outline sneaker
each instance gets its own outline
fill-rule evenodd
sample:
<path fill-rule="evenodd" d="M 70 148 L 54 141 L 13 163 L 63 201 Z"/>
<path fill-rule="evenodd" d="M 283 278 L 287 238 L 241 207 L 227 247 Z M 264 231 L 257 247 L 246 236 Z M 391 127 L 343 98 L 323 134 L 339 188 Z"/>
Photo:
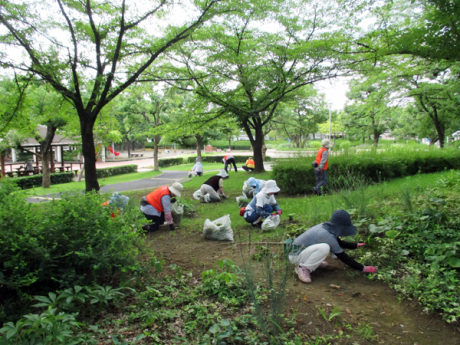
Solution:
<path fill-rule="evenodd" d="M 318 266 L 321 268 L 323 268 L 328 267 L 328 263 L 325 261 L 324 261 Z"/>
<path fill-rule="evenodd" d="M 205 196 L 204 195 L 200 195 L 200 203 L 205 203 L 206 201 L 205 200 Z"/>
<path fill-rule="evenodd" d="M 311 283 L 312 281 L 311 282 L 310 270 L 304 266 L 298 265 L 295 271 L 301 281 L 307 283 Z"/>
<path fill-rule="evenodd" d="M 256 228 L 261 228 L 262 224 L 261 222 L 257 223 L 253 223 L 252 226 Z"/>

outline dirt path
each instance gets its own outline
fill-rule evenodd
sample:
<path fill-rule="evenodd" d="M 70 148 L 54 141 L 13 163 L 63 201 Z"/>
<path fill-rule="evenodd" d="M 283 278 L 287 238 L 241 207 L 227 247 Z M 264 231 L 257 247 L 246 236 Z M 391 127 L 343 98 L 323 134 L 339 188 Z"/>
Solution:
<path fill-rule="evenodd" d="M 350 344 L 406 344 L 411 345 L 460 344 L 460 334 L 457 328 L 444 322 L 438 315 L 426 314 L 416 302 L 404 300 L 400 301 L 394 291 L 382 282 L 367 279 L 364 275 L 344 265 L 341 261 L 328 258 L 329 267 L 315 271 L 312 275 L 313 283 L 308 285 L 300 282 L 293 271 L 287 286 L 287 297 L 286 314 L 296 322 L 296 331 L 311 335 L 320 334 L 338 334 L 340 329 L 349 328 L 359 337 L 359 341 L 350 342 Z M 203 240 L 201 229 L 191 230 L 182 229 L 170 232 L 167 228 L 162 228 L 157 232 L 148 234 L 151 246 L 157 256 L 166 261 L 165 267 L 173 263 L 182 267 L 184 272 L 192 272 L 198 280 L 203 270 L 212 268 L 215 262 L 222 259 L 230 259 L 242 267 L 241 248 L 248 245 L 234 244 Z M 318 312 L 321 308 L 329 316 L 334 307 L 340 311 L 340 315 L 328 321 Z M 340 288 L 331 287 L 332 283 Z"/>

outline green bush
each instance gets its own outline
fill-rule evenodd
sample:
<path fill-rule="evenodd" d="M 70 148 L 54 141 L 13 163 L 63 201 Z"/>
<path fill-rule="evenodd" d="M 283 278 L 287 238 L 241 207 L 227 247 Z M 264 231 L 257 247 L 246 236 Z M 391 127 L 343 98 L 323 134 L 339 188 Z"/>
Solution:
<path fill-rule="evenodd" d="M 432 149 L 426 148 L 422 150 L 409 150 L 403 149 L 381 150 L 370 150 L 358 152 L 351 152 L 345 151 L 338 155 L 330 155 L 329 161 L 328 176 L 329 181 L 347 181 L 350 177 L 363 178 L 370 181 L 375 182 L 413 175 L 419 173 L 430 173 L 460 168 L 460 150 L 454 149 Z M 312 187 L 316 184 L 314 172 L 311 164 L 316 157 L 308 157 L 306 158 L 284 159 L 279 161 L 273 168 L 272 178 L 276 180 L 281 189 L 285 192 L 292 195 L 310 193 Z M 336 183 L 337 188 L 342 187 Z"/>
<path fill-rule="evenodd" d="M 30 294 L 45 293 L 61 288 L 96 281 L 104 281 L 123 271 L 136 268 L 137 245 L 141 243 L 135 230 L 140 228 L 141 219 L 136 205 L 133 207 L 127 206 L 123 213 L 114 218 L 110 217 L 111 209 L 101 207 L 103 197 L 95 193 L 63 194 L 60 199 L 41 204 L 28 203 L 25 195 L 16 191 L 13 182 L 4 179 L 0 184 L 0 228 L 9 230 L 0 232 L 0 263 L 0 296 L 0 310 L 6 311 L 6 315 L 18 312 L 18 300 L 25 304 Z"/>
<path fill-rule="evenodd" d="M 43 174 L 38 174 L 40 175 L 26 176 L 22 177 L 14 178 L 14 182 L 22 189 L 27 189 L 42 185 L 42 180 Z M 53 184 L 59 184 L 71 182 L 73 177 L 74 176 L 72 172 L 64 172 L 62 173 L 56 173 L 50 174 L 50 182 L 53 186 Z"/>
<path fill-rule="evenodd" d="M 215 163 L 222 163 L 222 159 L 224 158 L 224 154 L 219 156 L 202 156 L 202 162 Z M 236 164 L 237 163 L 245 163 L 246 161 L 249 157 L 249 155 L 245 156 L 234 156 Z M 187 162 L 190 163 L 195 163 L 195 161 L 197 157 L 195 156 L 191 156 L 193 157 L 188 157 Z M 271 161 L 271 157 L 266 155 L 265 160 L 266 161 Z"/>
<path fill-rule="evenodd" d="M 179 158 L 175 158 L 161 159 L 158 160 L 159 167 L 165 167 L 177 165 L 184 164 L 184 158 L 180 157 Z"/>
<path fill-rule="evenodd" d="M 137 165 L 126 165 L 124 166 L 119 166 L 106 168 L 98 169 L 96 171 L 97 178 L 100 178 L 112 176 L 125 174 L 129 173 L 136 172 L 138 167 Z"/>

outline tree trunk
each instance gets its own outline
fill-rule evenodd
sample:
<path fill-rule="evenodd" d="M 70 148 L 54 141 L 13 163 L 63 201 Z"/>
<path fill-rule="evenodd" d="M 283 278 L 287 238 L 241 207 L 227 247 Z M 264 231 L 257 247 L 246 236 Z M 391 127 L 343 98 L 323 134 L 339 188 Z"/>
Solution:
<path fill-rule="evenodd" d="M 41 152 L 42 151 L 43 152 L 42 159 L 42 175 L 43 173 L 42 180 L 42 187 L 45 188 L 49 188 L 50 186 L 50 150 L 46 149 L 42 146 Z"/>
<path fill-rule="evenodd" d="M 231 137 L 229 137 L 228 140 L 229 144 L 228 149 L 232 150 L 231 149 Z"/>
<path fill-rule="evenodd" d="M 379 138 L 380 134 L 378 130 L 375 127 L 373 130 L 373 145 L 376 146 L 378 145 Z"/>
<path fill-rule="evenodd" d="M 5 159 L 4 152 L 1 152 L 0 155 L 0 159 L 1 169 L 0 174 L 1 172 L 1 177 L 4 177 L 5 175 Z"/>
<path fill-rule="evenodd" d="M 255 138 L 252 134 L 251 130 L 249 126 L 249 121 L 247 120 L 244 121 L 243 124 L 244 129 L 250 140 L 251 144 L 253 148 L 253 156 L 255 164 L 254 172 L 261 172 L 265 171 L 263 163 L 264 159 L 263 158 L 263 147 L 264 143 L 263 130 L 262 123 L 260 119 L 253 119 L 255 126 Z"/>
<path fill-rule="evenodd" d="M 159 143 L 161 139 L 161 136 L 159 135 L 155 135 L 154 138 L 154 157 L 153 155 L 154 161 L 154 169 L 155 171 L 159 171 L 158 153 Z"/>
<path fill-rule="evenodd" d="M 197 141 L 196 144 L 197 155 L 197 159 L 201 162 L 202 162 L 202 151 L 201 149 L 203 137 L 199 134 L 196 134 L 195 137 Z"/>
<path fill-rule="evenodd" d="M 94 191 L 99 191 L 100 187 L 97 180 L 96 167 L 96 158 L 93 131 L 94 121 L 90 120 L 86 114 L 79 114 L 80 118 L 81 133 L 82 141 L 82 151 L 85 162 L 85 187 L 86 192 Z"/>
<path fill-rule="evenodd" d="M 439 144 L 439 147 L 442 149 L 444 147 L 445 135 L 445 131 L 444 126 L 439 120 L 436 107 L 435 109 L 434 107 L 434 116 L 432 116 L 432 119 L 437 132 Z"/>

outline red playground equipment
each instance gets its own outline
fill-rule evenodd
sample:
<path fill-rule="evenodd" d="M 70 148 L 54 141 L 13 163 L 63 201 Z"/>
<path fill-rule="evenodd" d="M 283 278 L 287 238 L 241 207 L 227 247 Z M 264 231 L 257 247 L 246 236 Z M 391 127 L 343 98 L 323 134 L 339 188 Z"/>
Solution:
<path fill-rule="evenodd" d="M 108 148 L 110 152 L 116 156 L 118 156 L 120 153 L 113 150 L 113 149 L 110 145 Z"/>

